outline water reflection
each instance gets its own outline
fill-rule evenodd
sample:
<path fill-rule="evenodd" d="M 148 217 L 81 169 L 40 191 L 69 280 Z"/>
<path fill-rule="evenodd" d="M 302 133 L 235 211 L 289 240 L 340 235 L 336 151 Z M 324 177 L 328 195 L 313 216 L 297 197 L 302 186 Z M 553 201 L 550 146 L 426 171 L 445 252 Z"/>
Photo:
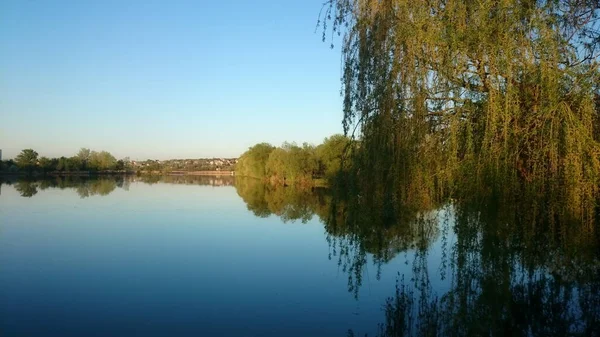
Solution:
<path fill-rule="evenodd" d="M 267 217 L 271 215 L 279 216 L 283 222 L 294 221 L 298 220 L 304 223 L 309 222 L 316 213 L 322 220 L 327 218 L 330 204 L 327 194 L 327 190 L 322 188 L 311 188 L 299 189 L 277 185 L 264 184 L 260 180 L 239 178 L 235 180 L 235 187 L 238 194 L 244 201 L 251 212 L 258 217 Z"/>
<path fill-rule="evenodd" d="M 370 198 L 366 195 L 351 198 L 327 189 L 297 189 L 290 187 L 266 185 L 257 180 L 226 177 L 184 176 L 97 177 L 96 179 L 69 177 L 35 181 L 8 180 L 23 197 L 33 197 L 45 190 L 53 188 L 74 190 L 81 198 L 107 195 L 118 189 L 128 190 L 130 183 L 162 183 L 213 186 L 233 186 L 250 211 L 257 217 L 277 216 L 284 222 L 305 223 L 317 216 L 323 224 L 329 248 L 328 258 L 335 261 L 346 277 L 348 294 L 360 302 L 364 276 L 370 264 L 377 267 L 376 279 L 396 260 L 404 256 L 410 269 L 398 275 L 395 289 L 390 289 L 390 297 L 381 304 L 384 309 L 377 336 L 469 336 L 492 335 L 543 336 L 600 336 L 600 231 L 586 223 L 553 221 L 551 217 L 534 219 L 530 210 L 537 205 L 526 199 L 502 203 L 492 197 L 400 208 L 390 211 L 384 198 Z M 365 331 L 349 331 L 348 336 L 363 336 Z M 545 214 L 555 214 L 547 203 Z"/>
<path fill-rule="evenodd" d="M 472 205 L 457 207 L 453 213 L 456 242 L 446 249 L 445 263 L 447 267 L 449 290 L 442 294 L 434 289 L 424 261 L 428 258 L 429 250 L 419 247 L 414 257 L 412 274 L 409 281 L 406 275 L 399 275 L 395 294 L 385 302 L 385 321 L 380 327 L 378 336 L 464 336 L 483 335 L 562 336 L 572 335 L 598 336 L 600 326 L 600 264 L 597 253 L 597 239 L 593 236 L 565 236 L 573 238 L 577 237 L 576 241 L 562 241 L 557 246 L 548 231 L 534 232 L 522 229 L 527 225 L 515 219 L 510 210 L 500 209 L 489 203 L 478 203 L 479 207 Z"/>
<path fill-rule="evenodd" d="M 139 182 L 152 185 L 158 183 L 175 184 L 196 185 L 217 187 L 234 185 L 234 179 L 230 176 L 166 176 L 147 175 L 143 176 L 99 176 L 95 177 L 77 176 L 47 177 L 43 178 L 11 177 L 0 179 L 0 192 L 2 184 L 13 185 L 22 197 L 32 197 L 36 195 L 40 189 L 42 191 L 49 189 L 73 190 L 82 198 L 94 196 L 106 196 L 113 192 L 118 188 L 127 191 L 131 183 L 135 183 Z"/>
<path fill-rule="evenodd" d="M 399 254 L 419 247 L 426 250 L 439 236 L 438 215 L 447 218 L 449 213 L 445 209 L 411 213 L 395 219 L 402 221 L 393 226 L 389 219 L 380 216 L 381 209 L 368 209 L 360 205 L 349 207 L 347 203 L 334 196 L 330 190 L 322 188 L 305 189 L 264 184 L 258 180 L 237 178 L 235 182 L 236 191 L 246 203 L 248 210 L 258 217 L 278 216 L 284 222 L 299 220 L 304 224 L 316 215 L 324 225 L 326 232 L 326 239 L 329 245 L 329 259 L 336 260 L 338 265 L 348 278 L 348 291 L 358 298 L 364 272 L 369 256 L 377 268 L 376 279 L 380 278 L 382 266 L 389 262 Z"/>
<path fill-rule="evenodd" d="M 15 184 L 15 189 L 19 192 L 22 197 L 31 197 L 38 193 L 37 188 L 37 184 L 33 182 L 25 181 L 20 181 Z"/>
<path fill-rule="evenodd" d="M 169 184 L 197 185 L 218 187 L 225 186 L 234 186 L 234 177 L 230 176 L 214 176 L 192 175 L 171 175 L 167 176 L 151 175 L 142 175 L 140 176 L 135 176 L 129 177 L 131 182 L 142 182 L 148 184 L 164 183 Z"/>
<path fill-rule="evenodd" d="M 40 191 L 44 191 L 50 189 L 59 189 L 63 190 L 67 189 L 75 191 L 81 198 L 85 198 L 97 195 L 105 196 L 114 191 L 117 187 L 127 189 L 129 185 L 129 180 L 125 177 L 112 177 L 92 178 L 72 176 L 73 177 L 61 177 L 42 179 L 18 179 L 5 181 L 6 184 L 14 184 L 15 189 L 19 192 L 22 197 L 33 197 Z"/>
<path fill-rule="evenodd" d="M 377 278 L 388 263 L 402 253 L 409 254 L 410 273 L 399 274 L 395 291 L 383 305 L 385 314 L 378 329 L 378 336 L 474 336 L 485 335 L 564 336 L 569 335 L 596 336 L 600 334 L 600 280 L 599 235 L 595 227 L 579 222 L 566 223 L 545 219 L 532 219 L 530 209 L 536 205 L 530 200 L 515 200 L 510 203 L 502 203 L 492 198 L 466 200 L 427 207 L 412 207 L 393 212 L 386 209 L 386 203 L 363 197 L 353 198 L 334 196 L 327 190 L 299 190 L 291 188 L 266 186 L 256 181 L 237 180 L 236 185 L 238 193 L 256 216 L 264 217 L 274 214 L 284 221 L 297 220 L 304 222 L 316 214 L 324 224 L 330 248 L 330 259 L 338 258 L 338 264 L 348 278 L 348 289 L 358 300 L 365 269 L 370 261 L 378 267 Z M 362 336 L 364 332 L 348 331 L 349 336 Z M 545 205 L 548 215 L 558 211 Z M 431 264 L 440 266 L 432 273 Z"/>

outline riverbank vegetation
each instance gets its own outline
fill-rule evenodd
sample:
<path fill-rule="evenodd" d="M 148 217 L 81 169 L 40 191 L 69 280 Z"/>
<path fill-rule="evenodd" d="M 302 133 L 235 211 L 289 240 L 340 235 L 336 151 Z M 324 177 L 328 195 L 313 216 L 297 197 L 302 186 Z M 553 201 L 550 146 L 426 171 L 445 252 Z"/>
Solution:
<path fill-rule="evenodd" d="M 324 139 L 323 143 L 317 146 L 305 143 L 301 146 L 294 143 L 285 143 L 278 148 L 266 143 L 255 144 L 239 158 L 235 171 L 236 176 L 258 178 L 276 184 L 296 184 L 305 185 L 324 184 L 334 179 L 340 174 L 344 155 L 352 143 L 349 138 L 342 135 L 335 135 Z"/>

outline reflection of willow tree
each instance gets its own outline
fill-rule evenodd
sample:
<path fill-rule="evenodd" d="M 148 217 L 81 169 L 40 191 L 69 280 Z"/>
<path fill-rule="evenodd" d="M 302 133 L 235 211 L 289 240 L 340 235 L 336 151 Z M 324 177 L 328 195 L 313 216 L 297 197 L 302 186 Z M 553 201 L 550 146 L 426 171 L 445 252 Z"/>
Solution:
<path fill-rule="evenodd" d="M 427 247 L 418 247 L 413 264 L 412 282 L 407 282 L 402 276 L 397 285 L 395 295 L 385 303 L 385 323 L 380 326 L 379 336 L 434 336 L 528 335 L 559 336 L 571 335 L 592 336 L 600 334 L 600 262 L 597 249 L 597 239 L 594 235 L 558 236 L 550 231 L 531 231 L 523 222 L 529 221 L 526 215 L 529 204 L 508 207 L 492 202 L 481 202 L 474 204 L 457 206 L 453 212 L 456 241 L 452 248 L 444 248 L 446 256 L 443 264 L 447 269 L 450 285 L 450 290 L 443 294 L 435 294 L 427 270 Z M 539 222 L 537 226 L 544 227 L 552 225 Z M 579 226 L 575 222 L 570 228 Z"/>
<path fill-rule="evenodd" d="M 436 239 L 439 235 L 437 223 L 439 215 L 447 214 L 446 209 L 436 210 L 432 208 L 424 208 L 407 207 L 403 209 L 394 208 L 390 209 L 389 203 L 383 199 L 361 197 L 345 200 L 336 196 L 331 203 L 330 211 L 324 222 L 328 234 L 327 239 L 330 245 L 330 259 L 333 255 L 338 257 L 338 264 L 348 276 L 348 288 L 357 298 L 362 281 L 363 270 L 368 263 L 367 254 L 371 254 L 373 262 L 377 268 L 376 278 L 379 279 L 382 266 L 390 261 L 401 252 L 418 249 L 427 249 Z"/>

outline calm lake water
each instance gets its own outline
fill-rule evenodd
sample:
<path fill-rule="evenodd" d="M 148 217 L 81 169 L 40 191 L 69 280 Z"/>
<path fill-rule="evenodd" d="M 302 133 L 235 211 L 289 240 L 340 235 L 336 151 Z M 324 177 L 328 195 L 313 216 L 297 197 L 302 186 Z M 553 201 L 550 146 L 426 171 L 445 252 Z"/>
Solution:
<path fill-rule="evenodd" d="M 228 177 L 134 177 L 96 180 L 65 179 L 53 181 L 15 182 L 1 184 L 0 205 L 0 336 L 270 336 L 427 335 L 428 331 L 444 335 L 479 335 L 486 331 L 517 335 L 596 335 L 600 326 L 600 272 L 595 237 L 583 252 L 531 246 L 535 242 L 495 229 L 492 234 L 481 229 L 482 212 L 460 214 L 450 205 L 416 215 L 412 221 L 395 226 L 349 227 L 339 220 L 342 206 L 333 209 L 330 193 L 324 189 L 298 191 L 291 188 L 273 188 L 250 181 Z"/>

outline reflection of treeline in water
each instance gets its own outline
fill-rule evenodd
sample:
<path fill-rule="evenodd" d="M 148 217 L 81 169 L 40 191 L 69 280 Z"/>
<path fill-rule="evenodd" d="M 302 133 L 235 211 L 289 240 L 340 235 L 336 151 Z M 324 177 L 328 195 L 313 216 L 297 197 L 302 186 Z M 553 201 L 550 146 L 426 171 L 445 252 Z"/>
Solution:
<path fill-rule="evenodd" d="M 236 190 L 251 212 L 258 217 L 279 216 L 284 222 L 297 220 L 305 223 L 317 215 L 327 231 L 327 239 L 330 245 L 330 259 L 336 259 L 344 272 L 348 275 L 349 289 L 357 296 L 361 285 L 363 268 L 367 261 L 367 254 L 370 254 L 374 262 L 380 267 L 387 263 L 399 253 L 421 245 L 427 247 L 439 236 L 436 214 L 441 211 L 414 212 L 402 219 L 400 223 L 392 223 L 390 219 L 383 218 L 379 209 L 362 207 L 358 208 L 349 207 L 347 202 L 334 196 L 331 189 L 321 188 L 307 188 L 269 184 L 256 179 L 238 177 L 235 181 Z"/>
<path fill-rule="evenodd" d="M 163 183 L 172 184 L 198 185 L 218 187 L 223 186 L 234 186 L 234 177 L 230 176 L 216 176 L 172 175 L 139 175 L 131 177 L 131 182 L 141 182 L 149 184 Z"/>
<path fill-rule="evenodd" d="M 317 146 L 305 143 L 301 146 L 291 143 L 285 143 L 278 148 L 266 143 L 257 144 L 244 153 L 239 159 L 236 165 L 235 172 L 237 176 L 250 177 L 256 178 L 276 184 L 289 184 L 311 186 L 315 184 L 315 178 L 323 182 L 333 179 L 339 173 L 342 163 L 343 155 L 351 143 L 349 139 L 341 135 L 334 135 L 325 139 L 323 143 Z"/>
<path fill-rule="evenodd" d="M 157 176 L 151 175 L 133 176 L 129 175 L 125 176 L 113 175 L 108 176 L 93 177 L 75 176 L 61 176 L 40 178 L 14 177 L 8 177 L 0 178 L 0 186 L 3 184 L 14 185 L 15 189 L 24 197 L 31 197 L 35 195 L 40 191 L 53 188 L 62 189 L 69 189 L 73 190 L 82 198 L 99 195 L 100 196 L 105 196 L 111 193 L 118 188 L 128 190 L 131 183 L 140 182 L 147 184 L 163 183 L 208 186 L 218 187 L 234 185 L 234 178 L 226 176 Z"/>
<path fill-rule="evenodd" d="M 329 210 L 329 206 L 327 190 L 322 188 L 300 188 L 286 187 L 279 185 L 267 184 L 259 180 L 251 178 L 243 178 L 239 177 L 235 179 L 236 191 L 246 204 L 248 209 L 255 215 L 259 217 L 267 217 L 271 215 L 279 216 L 285 222 L 299 220 L 305 223 L 310 220 L 315 214 L 326 217 Z"/>
<path fill-rule="evenodd" d="M 129 180 L 123 176 L 116 176 L 97 178 L 91 178 L 75 176 L 68 176 L 64 177 L 58 177 L 43 179 L 26 179 L 8 180 L 3 183 L 14 185 L 15 189 L 24 197 L 31 197 L 42 191 L 49 189 L 69 189 L 73 190 L 82 198 L 90 197 L 95 195 L 104 196 L 109 194 L 114 191 L 117 187 L 127 189 L 129 185 Z"/>

